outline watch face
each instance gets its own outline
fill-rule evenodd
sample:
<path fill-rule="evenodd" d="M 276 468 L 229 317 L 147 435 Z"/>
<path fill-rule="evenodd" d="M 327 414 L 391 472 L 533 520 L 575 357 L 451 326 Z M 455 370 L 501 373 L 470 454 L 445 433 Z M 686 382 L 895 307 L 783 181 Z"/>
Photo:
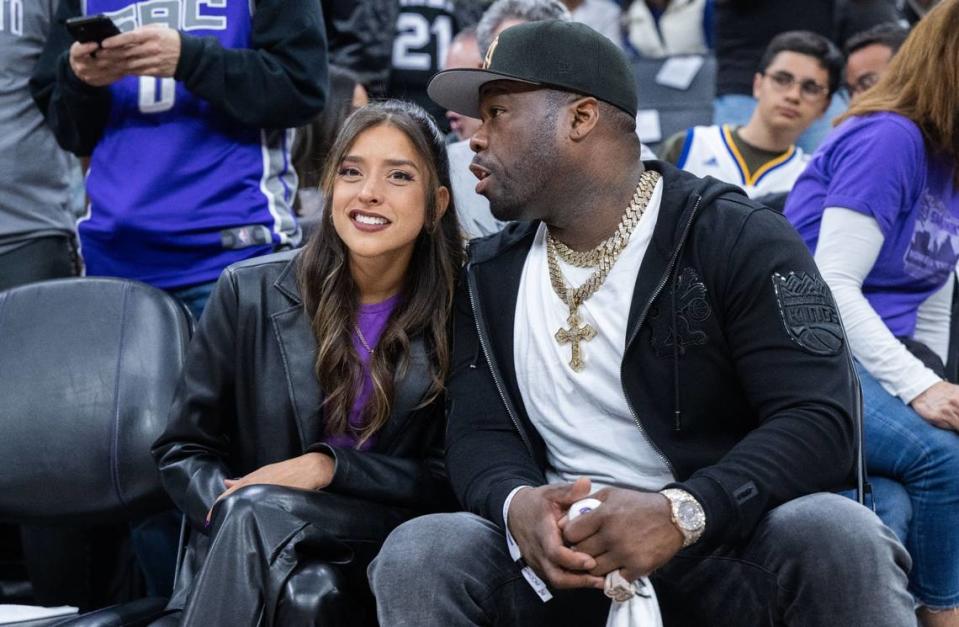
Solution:
<path fill-rule="evenodd" d="M 688 501 L 679 503 L 677 510 L 677 520 L 682 528 L 689 530 L 695 530 L 701 527 L 704 523 L 704 515 L 701 509 L 695 503 Z"/>

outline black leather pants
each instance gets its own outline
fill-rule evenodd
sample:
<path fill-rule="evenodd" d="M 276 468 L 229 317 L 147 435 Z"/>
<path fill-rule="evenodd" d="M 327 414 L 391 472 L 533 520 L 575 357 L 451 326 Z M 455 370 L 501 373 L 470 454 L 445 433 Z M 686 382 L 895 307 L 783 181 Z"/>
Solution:
<path fill-rule="evenodd" d="M 349 625 L 369 622 L 371 616 L 362 616 L 369 613 L 349 593 L 350 585 L 341 567 L 319 562 L 310 562 L 296 568 L 283 588 L 276 611 L 275 621 L 277 625 Z"/>
<path fill-rule="evenodd" d="M 281 626 L 375 625 L 375 605 L 366 580 L 366 568 L 391 530 L 412 515 L 406 510 L 323 492 L 311 492 L 271 486 L 251 486 L 237 491 L 216 507 L 206 557 L 195 577 L 182 616 L 182 625 Z"/>

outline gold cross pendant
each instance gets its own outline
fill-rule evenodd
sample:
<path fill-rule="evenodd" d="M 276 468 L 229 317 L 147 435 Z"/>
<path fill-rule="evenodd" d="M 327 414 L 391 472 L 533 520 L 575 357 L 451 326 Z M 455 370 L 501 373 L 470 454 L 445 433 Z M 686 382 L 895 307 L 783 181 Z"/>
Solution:
<path fill-rule="evenodd" d="M 577 372 L 581 371 L 584 367 L 584 362 L 582 358 L 581 343 L 593 339 L 596 335 L 596 330 L 588 324 L 584 324 L 580 327 L 580 320 L 577 313 L 573 310 L 567 319 L 569 329 L 560 328 L 553 337 L 561 344 L 571 344 L 571 358 L 569 364 L 572 369 Z"/>

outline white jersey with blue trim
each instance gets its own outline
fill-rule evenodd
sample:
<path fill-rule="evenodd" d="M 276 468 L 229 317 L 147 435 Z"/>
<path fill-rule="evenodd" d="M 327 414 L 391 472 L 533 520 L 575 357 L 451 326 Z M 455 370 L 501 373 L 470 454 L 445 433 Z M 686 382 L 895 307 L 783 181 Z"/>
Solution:
<path fill-rule="evenodd" d="M 774 193 L 789 192 L 809 161 L 809 156 L 795 145 L 764 164 L 754 172 L 750 171 L 746 162 L 733 140 L 731 127 L 714 125 L 689 128 L 677 166 L 700 177 L 708 175 L 725 182 L 740 186 L 751 199 Z"/>

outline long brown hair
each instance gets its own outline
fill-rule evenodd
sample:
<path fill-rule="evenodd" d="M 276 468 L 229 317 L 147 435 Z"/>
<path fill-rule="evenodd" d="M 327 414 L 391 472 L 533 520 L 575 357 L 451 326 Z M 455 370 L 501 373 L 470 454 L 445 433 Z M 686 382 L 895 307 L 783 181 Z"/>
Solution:
<path fill-rule="evenodd" d="M 346 120 L 325 162 L 321 185 L 325 198 L 323 223 L 299 257 L 298 283 L 317 344 L 315 372 L 324 393 L 323 413 L 327 435 L 344 434 L 351 430 L 348 418 L 362 383 L 363 370 L 352 340 L 359 304 L 358 292 L 350 270 L 349 252 L 330 221 L 333 187 L 339 166 L 361 132 L 384 124 L 403 131 L 428 169 L 425 179 L 427 204 L 425 226 L 416 239 L 400 302 L 394 310 L 369 361 L 373 392 L 364 410 L 364 426 L 357 434 L 359 447 L 386 424 L 390 416 L 395 378 L 404 375 L 409 364 L 411 338 L 422 337 L 427 347 L 431 384 L 423 405 L 437 398 L 443 391 L 444 379 L 449 367 L 448 323 L 456 278 L 464 260 L 464 249 L 452 196 L 446 212 L 438 219 L 437 191 L 442 185 L 452 190 L 444 138 L 431 117 L 418 105 L 391 99 L 361 107 Z"/>
<path fill-rule="evenodd" d="M 855 100 L 847 111 L 836 119 L 836 125 L 851 117 L 880 112 L 894 112 L 911 120 L 921 129 L 929 151 L 948 157 L 955 163 L 959 154 L 959 0 L 944 0 L 920 20 L 892 60 L 889 67 L 878 83 Z"/>

